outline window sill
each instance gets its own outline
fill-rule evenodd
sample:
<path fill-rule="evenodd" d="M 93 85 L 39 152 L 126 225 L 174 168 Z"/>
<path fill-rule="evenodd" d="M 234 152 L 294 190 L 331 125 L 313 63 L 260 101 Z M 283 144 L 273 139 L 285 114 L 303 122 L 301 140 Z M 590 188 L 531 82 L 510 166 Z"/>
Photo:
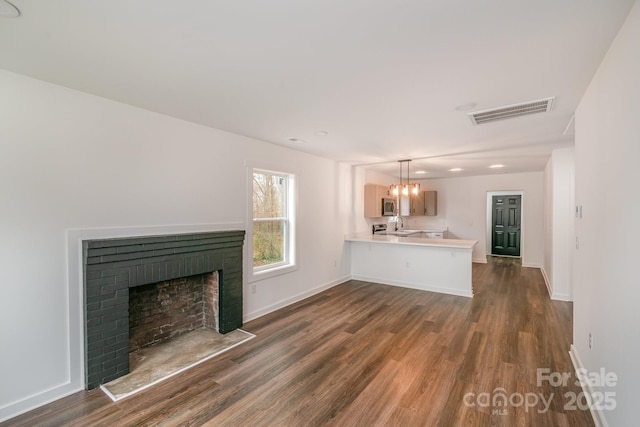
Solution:
<path fill-rule="evenodd" d="M 280 275 L 285 274 L 298 270 L 298 266 L 295 264 L 288 264 L 256 272 L 251 271 L 247 280 L 250 283 L 255 282 L 273 277 Z"/>

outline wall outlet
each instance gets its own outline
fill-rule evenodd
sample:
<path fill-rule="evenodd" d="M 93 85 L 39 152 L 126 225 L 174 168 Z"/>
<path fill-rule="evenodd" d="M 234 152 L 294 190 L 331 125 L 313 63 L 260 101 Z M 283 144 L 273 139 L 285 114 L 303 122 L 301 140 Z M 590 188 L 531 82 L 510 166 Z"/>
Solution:
<path fill-rule="evenodd" d="M 592 333 L 589 333 L 588 340 L 588 345 L 590 350 L 592 349 L 593 341 Z"/>

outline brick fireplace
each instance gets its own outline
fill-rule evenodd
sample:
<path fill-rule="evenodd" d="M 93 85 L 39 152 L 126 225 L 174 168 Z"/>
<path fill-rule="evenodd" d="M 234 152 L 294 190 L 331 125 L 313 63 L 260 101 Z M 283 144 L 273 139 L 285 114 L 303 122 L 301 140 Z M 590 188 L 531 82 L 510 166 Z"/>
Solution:
<path fill-rule="evenodd" d="M 215 327 L 215 321 L 220 334 L 242 327 L 242 248 L 245 231 L 222 231 L 216 232 L 83 241 L 85 305 L 85 383 L 88 390 L 129 373 L 129 352 L 173 337 L 199 326 Z M 142 308 L 138 305 L 152 300 L 160 301 L 160 306 L 155 308 Z M 217 293 L 217 304 L 211 302 Z M 144 318 L 139 312 L 146 312 Z"/>

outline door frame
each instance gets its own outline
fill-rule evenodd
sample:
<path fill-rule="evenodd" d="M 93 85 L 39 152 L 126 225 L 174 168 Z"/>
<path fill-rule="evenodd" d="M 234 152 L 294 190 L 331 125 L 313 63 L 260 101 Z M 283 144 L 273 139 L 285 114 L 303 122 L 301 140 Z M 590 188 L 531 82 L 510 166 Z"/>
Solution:
<path fill-rule="evenodd" d="M 520 217 L 521 222 L 520 245 L 520 256 L 510 256 L 513 258 L 517 258 L 524 259 L 524 248 L 525 250 L 524 241 L 525 240 L 524 233 L 524 217 L 525 219 L 524 210 L 524 191 L 520 190 L 502 190 L 500 191 L 487 191 L 486 206 L 486 245 L 485 250 L 486 256 L 506 256 L 504 255 L 493 255 L 491 246 L 492 238 L 492 229 L 493 225 L 492 222 L 493 210 L 492 208 L 493 196 L 502 196 L 517 195 L 521 196 Z"/>

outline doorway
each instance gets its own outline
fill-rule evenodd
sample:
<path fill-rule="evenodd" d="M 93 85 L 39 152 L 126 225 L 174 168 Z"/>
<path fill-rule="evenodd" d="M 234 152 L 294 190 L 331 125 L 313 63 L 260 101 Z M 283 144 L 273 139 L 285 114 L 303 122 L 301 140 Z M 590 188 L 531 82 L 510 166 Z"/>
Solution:
<path fill-rule="evenodd" d="M 487 251 L 488 255 L 519 257 L 521 256 L 522 235 L 522 192 L 515 191 L 513 192 L 487 192 Z"/>

